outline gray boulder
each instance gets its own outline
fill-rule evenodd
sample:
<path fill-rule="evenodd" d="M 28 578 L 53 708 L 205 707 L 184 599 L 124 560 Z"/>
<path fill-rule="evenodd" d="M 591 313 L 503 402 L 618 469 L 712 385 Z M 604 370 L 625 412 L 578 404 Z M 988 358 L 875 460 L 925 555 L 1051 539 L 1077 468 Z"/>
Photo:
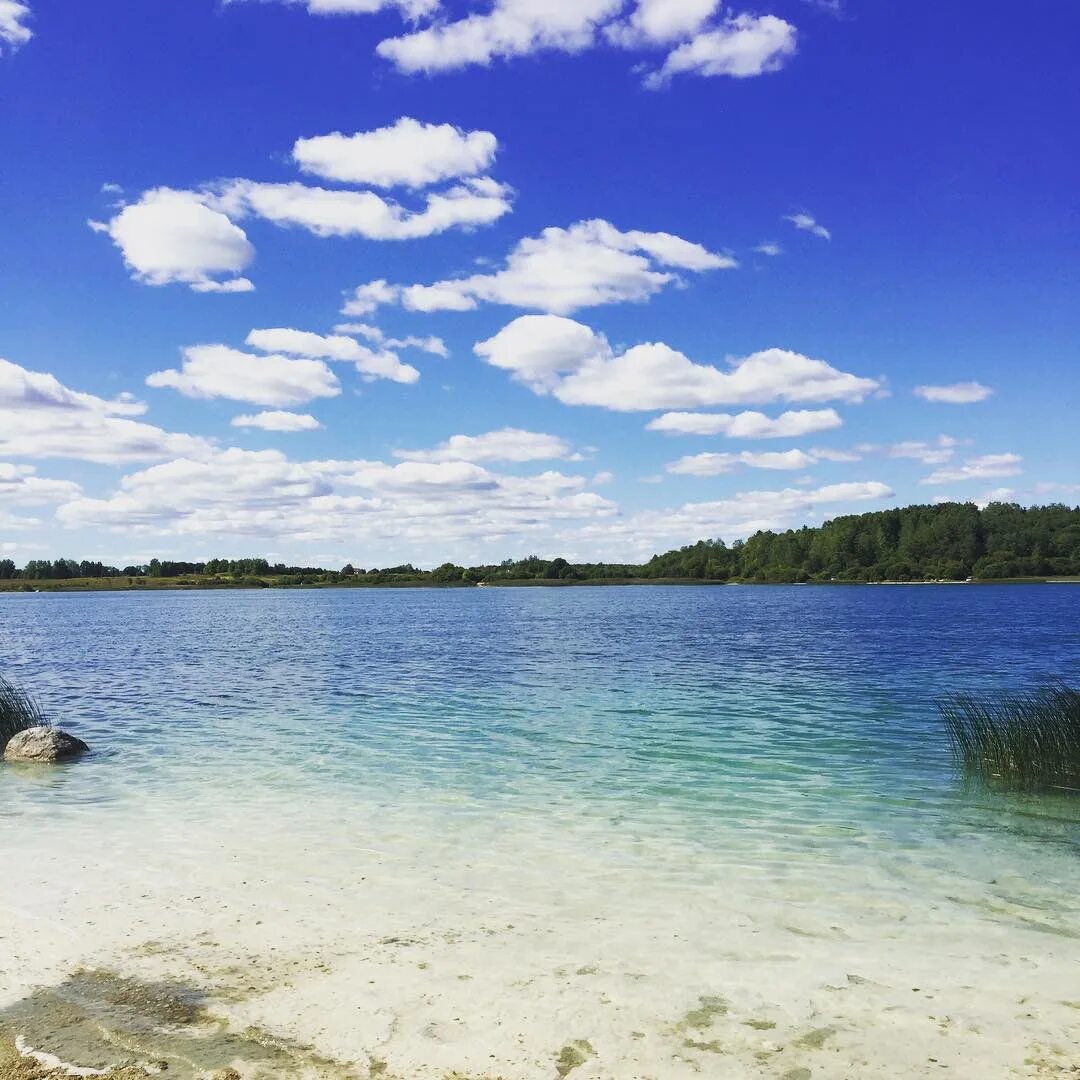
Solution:
<path fill-rule="evenodd" d="M 53 762 L 72 758 L 88 750 L 87 745 L 79 739 L 59 729 L 41 726 L 29 728 L 18 733 L 10 739 L 4 751 L 4 760 L 11 762 Z"/>

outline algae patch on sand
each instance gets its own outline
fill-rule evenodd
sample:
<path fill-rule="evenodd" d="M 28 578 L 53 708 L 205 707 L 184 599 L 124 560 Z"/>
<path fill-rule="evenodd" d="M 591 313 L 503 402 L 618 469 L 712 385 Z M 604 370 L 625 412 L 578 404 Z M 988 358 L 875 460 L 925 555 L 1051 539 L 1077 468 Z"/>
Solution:
<path fill-rule="evenodd" d="M 810 1031 L 795 1040 L 794 1046 L 805 1049 L 822 1049 L 827 1040 L 837 1034 L 837 1027 L 827 1026 Z"/>
<path fill-rule="evenodd" d="M 560 1050 L 556 1058 L 556 1070 L 558 1077 L 564 1078 L 573 1070 L 585 1064 L 590 1058 L 595 1056 L 595 1050 L 587 1040 L 575 1040 L 564 1045 Z"/>
<path fill-rule="evenodd" d="M 102 970 L 77 971 L 57 986 L 39 989 L 0 1013 L 0 1045 L 5 1046 L 0 1080 L 33 1080 L 63 1073 L 46 1068 L 29 1054 L 46 1055 L 85 1070 L 100 1070 L 109 1080 L 125 1080 L 164 1073 L 182 1080 L 210 1075 L 225 1076 L 237 1068 L 250 1078 L 292 1077 L 313 1080 L 344 1080 L 362 1075 L 350 1067 L 322 1058 L 309 1048 L 250 1027 L 240 1032 L 231 1031 L 227 1022 L 209 1011 L 206 991 L 179 983 L 145 981 Z M 21 1054 L 16 1045 L 29 1051 Z"/>
<path fill-rule="evenodd" d="M 730 1006 L 726 999 L 712 995 L 699 996 L 699 1007 L 689 1010 L 685 1015 L 680 1026 L 684 1028 L 699 1030 L 705 1029 L 711 1026 L 716 1018 L 727 1015 Z"/>

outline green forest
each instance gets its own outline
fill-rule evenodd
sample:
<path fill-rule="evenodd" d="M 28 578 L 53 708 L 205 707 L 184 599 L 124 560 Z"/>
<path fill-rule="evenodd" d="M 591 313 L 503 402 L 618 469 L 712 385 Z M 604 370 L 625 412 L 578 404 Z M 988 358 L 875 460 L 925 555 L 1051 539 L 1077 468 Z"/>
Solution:
<path fill-rule="evenodd" d="M 152 559 L 148 564 L 118 568 L 97 561 L 33 560 L 20 568 L 10 559 L 0 560 L 0 589 L 72 588 L 251 587 L 550 584 L 691 581 L 765 583 L 998 580 L 1080 576 L 1080 509 L 1059 505 L 1026 508 L 1013 503 L 993 503 L 981 509 L 974 504 L 950 502 L 839 517 L 819 526 L 781 532 L 762 532 L 727 545 L 723 539 L 709 539 L 653 557 L 643 565 L 615 563 L 573 563 L 563 558 L 544 559 L 537 556 L 466 568 L 449 562 L 428 571 L 410 565 L 362 568 L 349 564 L 337 570 L 272 564 L 262 558 L 226 559 L 192 562 Z"/>

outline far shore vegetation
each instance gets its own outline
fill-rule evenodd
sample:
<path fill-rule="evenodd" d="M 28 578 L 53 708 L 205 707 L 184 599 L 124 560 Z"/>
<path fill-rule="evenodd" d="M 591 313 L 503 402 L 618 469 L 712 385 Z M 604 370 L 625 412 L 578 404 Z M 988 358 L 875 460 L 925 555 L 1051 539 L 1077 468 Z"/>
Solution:
<path fill-rule="evenodd" d="M 1012 503 L 993 503 L 981 509 L 972 503 L 941 503 L 839 517 L 822 525 L 781 532 L 759 532 L 744 541 L 707 540 L 659 555 L 642 564 L 606 563 L 573 563 L 562 557 L 547 559 L 536 556 L 467 568 L 448 562 L 428 571 L 409 565 L 363 568 L 348 564 L 339 569 L 271 564 L 264 558 L 212 559 L 198 563 L 152 558 L 148 563 L 120 568 L 89 560 L 31 560 L 20 568 L 10 559 L 0 560 L 0 591 L 140 590 L 197 588 L 338 587 L 712 583 L 847 583 L 1080 579 L 1080 509 L 1058 504 L 1026 508 Z"/>

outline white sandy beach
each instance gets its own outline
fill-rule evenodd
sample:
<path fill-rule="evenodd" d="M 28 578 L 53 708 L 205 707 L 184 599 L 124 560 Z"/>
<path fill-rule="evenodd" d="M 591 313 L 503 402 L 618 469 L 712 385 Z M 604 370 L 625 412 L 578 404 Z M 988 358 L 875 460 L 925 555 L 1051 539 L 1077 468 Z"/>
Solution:
<path fill-rule="evenodd" d="M 1030 878 L 996 873 L 993 849 L 976 841 L 931 858 L 880 860 L 868 849 L 863 867 L 760 855 L 745 866 L 692 845 L 622 829 L 599 841 L 594 822 L 533 823 L 457 817 L 449 829 L 437 806 L 426 815 L 307 807 L 303 819 L 272 834 L 250 818 L 207 831 L 205 803 L 186 819 L 145 810 L 138 821 L 106 811 L 79 825 L 42 818 L 31 829 L 4 829 L 1 842 L 0 1008 L 83 967 L 154 980 L 178 980 L 207 994 L 206 1008 L 238 1031 L 252 1024 L 345 1065 L 340 1073 L 314 1063 L 310 1074 L 442 1078 L 448 1075 L 538 1080 L 572 1072 L 574 1080 L 680 1080 L 692 1077 L 967 1077 L 1056 1076 L 1080 1063 L 1080 952 L 1076 893 L 1053 874 L 1053 854 L 1033 850 Z"/>

